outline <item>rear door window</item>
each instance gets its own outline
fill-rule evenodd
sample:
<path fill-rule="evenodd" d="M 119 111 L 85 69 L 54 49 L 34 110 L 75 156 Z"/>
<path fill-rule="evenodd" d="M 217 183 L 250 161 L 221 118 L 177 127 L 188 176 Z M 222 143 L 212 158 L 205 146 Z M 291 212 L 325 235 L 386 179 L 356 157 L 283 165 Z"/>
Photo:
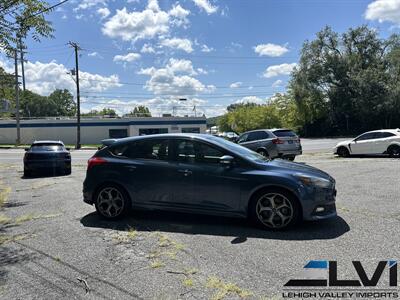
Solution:
<path fill-rule="evenodd" d="M 120 157 L 132 159 L 140 159 L 163 160 L 168 160 L 169 154 L 169 139 L 147 139 L 149 140 L 136 141 L 129 144 L 126 144 L 114 147 L 110 150 L 113 155 Z"/>

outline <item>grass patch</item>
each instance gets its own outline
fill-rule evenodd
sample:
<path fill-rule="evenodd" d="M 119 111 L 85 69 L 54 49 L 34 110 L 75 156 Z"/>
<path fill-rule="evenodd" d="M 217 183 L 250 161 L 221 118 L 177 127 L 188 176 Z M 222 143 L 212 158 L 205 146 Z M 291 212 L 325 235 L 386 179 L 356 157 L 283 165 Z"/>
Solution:
<path fill-rule="evenodd" d="M 3 215 L 0 215 L 0 223 L 1 225 L 5 225 L 11 223 L 12 219 L 7 216 Z"/>
<path fill-rule="evenodd" d="M 63 214 L 59 213 L 57 214 L 41 214 L 37 215 L 31 214 L 23 215 L 19 217 L 17 217 L 14 221 L 15 224 L 19 224 L 33 220 L 40 219 L 45 219 L 57 217 Z"/>
<path fill-rule="evenodd" d="M 187 287 L 193 287 L 194 284 L 194 280 L 191 278 L 185 278 L 182 282 L 183 285 Z"/>
<path fill-rule="evenodd" d="M 163 267 L 166 265 L 160 260 L 153 260 L 155 261 L 151 262 L 150 267 L 154 269 Z"/>
<path fill-rule="evenodd" d="M 235 295 L 241 298 L 244 298 L 249 297 L 253 295 L 250 291 L 242 289 L 235 284 L 233 283 L 226 283 L 224 282 L 220 279 L 214 276 L 210 276 L 207 280 L 206 285 L 207 288 L 215 289 L 218 291 L 213 295 L 212 299 L 215 300 L 219 300 L 223 299 L 228 295 Z"/>
<path fill-rule="evenodd" d="M 25 234 L 13 235 L 7 235 L 1 234 L 0 237 L 0 245 L 1 245 L 15 241 L 17 241 L 25 239 L 31 237 L 32 235 Z"/>
<path fill-rule="evenodd" d="M 9 195 L 11 192 L 11 187 L 7 186 L 0 186 L 0 208 L 4 206 L 4 205 L 8 200 Z"/>
<path fill-rule="evenodd" d="M 138 235 L 139 234 L 137 230 L 134 228 L 129 228 L 127 235 L 128 238 L 131 239 L 135 239 Z"/>

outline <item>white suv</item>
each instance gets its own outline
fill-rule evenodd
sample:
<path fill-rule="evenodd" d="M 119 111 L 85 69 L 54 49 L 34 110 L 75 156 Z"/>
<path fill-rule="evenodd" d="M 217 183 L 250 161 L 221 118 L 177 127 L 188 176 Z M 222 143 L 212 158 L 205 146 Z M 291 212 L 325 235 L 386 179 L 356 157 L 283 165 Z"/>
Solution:
<path fill-rule="evenodd" d="M 341 142 L 337 144 L 334 150 L 334 153 L 342 157 L 346 157 L 352 155 L 365 155 L 384 154 L 388 154 L 392 157 L 400 157 L 400 129 L 387 129 L 383 130 L 379 130 L 367 132 L 360 135 L 354 139 Z"/>

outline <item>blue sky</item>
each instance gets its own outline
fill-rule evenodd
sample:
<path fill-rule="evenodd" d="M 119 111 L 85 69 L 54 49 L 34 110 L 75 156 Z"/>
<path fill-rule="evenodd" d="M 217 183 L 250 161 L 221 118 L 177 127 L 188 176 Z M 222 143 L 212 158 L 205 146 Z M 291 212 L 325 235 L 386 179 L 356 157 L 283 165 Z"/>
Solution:
<path fill-rule="evenodd" d="M 41 94 L 47 94 L 55 88 L 67 88 L 74 92 L 74 83 L 67 71 L 74 67 L 73 50 L 66 45 L 69 40 L 79 43 L 82 48 L 80 52 L 81 86 L 84 111 L 92 108 L 113 107 L 120 113 L 128 112 L 135 106 L 141 104 L 148 105 L 154 114 L 170 113 L 173 106 L 180 106 L 178 114 L 192 114 L 194 103 L 198 107 L 197 111 L 210 116 L 221 115 L 229 104 L 242 101 L 264 102 L 276 92 L 284 92 L 292 69 L 298 61 L 300 49 L 305 39 L 313 39 L 316 33 L 327 25 L 339 32 L 364 24 L 377 29 L 382 37 L 399 32 L 400 18 L 400 0 L 221 0 L 182 0 L 178 1 L 162 0 L 131 0 L 125 1 L 113 0 L 70 0 L 48 16 L 55 28 L 55 38 L 38 43 L 28 40 L 27 69 L 26 76 L 29 88 Z M 2 65 L 10 67 L 10 62 L 3 57 Z M 178 98 L 187 98 L 186 102 L 179 102 Z"/>

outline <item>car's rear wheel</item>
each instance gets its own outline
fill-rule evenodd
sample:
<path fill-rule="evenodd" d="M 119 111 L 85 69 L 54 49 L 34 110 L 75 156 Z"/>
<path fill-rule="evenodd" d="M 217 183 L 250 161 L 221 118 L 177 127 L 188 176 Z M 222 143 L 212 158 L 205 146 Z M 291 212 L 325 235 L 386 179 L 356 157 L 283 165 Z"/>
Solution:
<path fill-rule="evenodd" d="M 262 149 L 260 149 L 256 152 L 263 156 L 267 158 L 269 158 L 269 154 L 266 150 Z"/>
<path fill-rule="evenodd" d="M 295 224 L 299 221 L 301 209 L 297 199 L 288 191 L 281 189 L 274 189 L 265 190 L 255 195 L 250 203 L 249 210 L 250 219 L 258 225 L 264 228 L 279 230 L 287 228 Z"/>
<path fill-rule="evenodd" d="M 70 175 L 71 173 L 71 166 L 69 166 L 65 168 L 64 173 L 66 175 Z"/>
<path fill-rule="evenodd" d="M 111 184 L 106 184 L 101 187 L 98 191 L 96 195 L 95 202 L 95 206 L 98 213 L 103 217 L 107 219 L 117 219 L 121 217 L 126 214 L 130 207 L 130 201 L 128 196 L 124 189 L 117 185 Z"/>
<path fill-rule="evenodd" d="M 337 151 L 338 156 L 343 157 L 348 157 L 350 155 L 349 150 L 345 147 L 339 147 Z"/>
<path fill-rule="evenodd" d="M 399 158 L 400 156 L 400 147 L 396 145 L 393 145 L 389 147 L 387 151 L 390 157 L 397 158 Z"/>
<path fill-rule="evenodd" d="M 32 172 L 30 170 L 24 169 L 24 177 L 31 177 L 32 176 Z"/>
<path fill-rule="evenodd" d="M 290 161 L 294 161 L 295 160 L 295 156 L 289 156 L 286 158 Z"/>

